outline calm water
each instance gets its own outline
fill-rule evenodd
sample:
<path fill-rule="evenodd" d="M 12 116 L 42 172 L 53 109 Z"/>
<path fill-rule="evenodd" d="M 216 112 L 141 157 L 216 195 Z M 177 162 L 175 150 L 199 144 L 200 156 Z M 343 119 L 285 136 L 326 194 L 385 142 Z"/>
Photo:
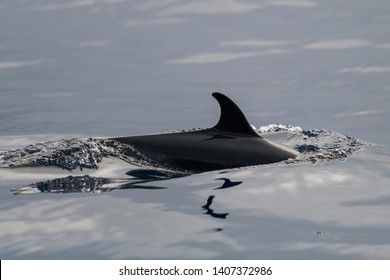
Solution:
<path fill-rule="evenodd" d="M 75 137 L 104 137 L 145 134 L 184 128 L 210 127 L 216 123 L 220 110 L 210 95 L 214 90 L 226 93 L 240 105 L 251 123 L 257 127 L 272 123 L 294 124 L 307 129 L 315 128 L 336 131 L 376 144 L 348 157 L 347 161 L 334 161 L 315 165 L 307 163 L 282 166 L 254 167 L 228 171 L 222 174 L 218 171 L 158 182 L 155 190 L 135 189 L 96 193 L 12 195 L 11 189 L 28 183 L 72 175 L 88 174 L 122 179 L 131 166 L 114 159 L 107 159 L 99 169 L 69 172 L 54 167 L 0 169 L 0 255 L 1 259 L 52 258 L 208 259 L 252 258 L 257 259 L 390 259 L 390 137 L 388 120 L 390 116 L 390 3 L 386 0 L 365 1 L 361 0 L 221 1 L 178 1 L 74 0 L 68 1 L 30 0 L 1 0 L 0 8 L 0 151 L 8 150 L 39 142 Z M 234 188 L 218 189 L 223 183 L 218 177 L 243 182 Z"/>

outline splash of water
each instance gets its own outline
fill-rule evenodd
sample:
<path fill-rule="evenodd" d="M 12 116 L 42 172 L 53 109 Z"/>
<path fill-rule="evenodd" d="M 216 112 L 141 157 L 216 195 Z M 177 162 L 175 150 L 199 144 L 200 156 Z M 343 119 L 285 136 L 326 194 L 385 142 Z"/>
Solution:
<path fill-rule="evenodd" d="M 266 138 L 295 149 L 301 154 L 296 158 L 285 161 L 285 163 L 304 162 L 309 162 L 316 163 L 334 160 L 344 160 L 350 155 L 360 150 L 369 144 L 366 142 L 356 138 L 334 131 L 322 129 L 312 129 L 306 130 L 298 126 L 277 124 L 270 124 L 272 125 L 263 126 L 258 129 L 258 132 Z"/>
<path fill-rule="evenodd" d="M 81 169 L 86 168 L 95 169 L 99 167 L 99 163 L 106 157 L 115 157 L 135 165 L 143 167 L 158 168 L 152 161 L 133 148 L 111 139 L 88 138 L 88 139 L 71 138 L 63 140 L 32 144 L 20 149 L 0 152 L 0 167 L 7 167 L 12 168 L 38 166 L 56 166 L 70 171 L 79 168 Z M 343 159 L 367 145 L 364 141 L 333 131 L 321 129 L 314 129 L 306 130 L 297 126 L 277 124 L 272 124 L 258 128 L 256 131 L 264 137 L 273 141 L 295 149 L 301 153 L 296 159 L 292 159 L 282 162 L 281 164 L 300 162 L 311 162 L 315 163 L 338 159 Z"/>

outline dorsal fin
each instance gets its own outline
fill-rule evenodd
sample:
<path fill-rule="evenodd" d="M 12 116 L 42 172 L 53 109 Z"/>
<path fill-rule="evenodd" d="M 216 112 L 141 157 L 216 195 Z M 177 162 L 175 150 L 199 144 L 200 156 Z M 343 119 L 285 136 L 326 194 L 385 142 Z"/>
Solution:
<path fill-rule="evenodd" d="M 223 131 L 248 135 L 260 137 L 252 128 L 248 122 L 245 116 L 240 109 L 231 99 L 224 95 L 215 91 L 212 95 L 218 102 L 220 106 L 221 110 L 220 119 L 217 125 L 213 127 Z"/>

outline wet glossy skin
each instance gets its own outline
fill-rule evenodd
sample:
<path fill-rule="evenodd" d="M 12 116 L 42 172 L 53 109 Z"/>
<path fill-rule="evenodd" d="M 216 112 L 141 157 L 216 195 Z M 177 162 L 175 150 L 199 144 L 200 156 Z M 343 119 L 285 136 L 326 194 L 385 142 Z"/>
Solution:
<path fill-rule="evenodd" d="M 265 139 L 258 135 L 250 126 L 242 112 L 235 103 L 225 96 L 219 93 L 214 93 L 213 95 L 219 103 L 221 108 L 221 116 L 217 125 L 213 128 L 189 132 L 172 133 L 153 135 L 126 137 L 114 138 L 114 140 L 130 145 L 145 156 L 158 165 L 170 168 L 179 169 L 197 172 L 273 163 L 297 157 L 298 152 Z"/>

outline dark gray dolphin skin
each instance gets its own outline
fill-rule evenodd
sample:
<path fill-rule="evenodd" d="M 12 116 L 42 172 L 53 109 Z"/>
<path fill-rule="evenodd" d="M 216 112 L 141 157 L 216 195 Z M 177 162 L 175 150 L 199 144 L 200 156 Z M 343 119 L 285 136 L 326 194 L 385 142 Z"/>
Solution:
<path fill-rule="evenodd" d="M 219 122 L 212 128 L 201 130 L 188 132 L 170 133 L 154 135 L 136 136 L 113 138 L 112 139 L 131 146 L 158 165 L 170 169 L 194 172 L 199 172 L 273 163 L 297 157 L 298 152 L 286 147 L 272 142 L 260 136 L 252 129 L 243 113 L 237 105 L 230 99 L 226 96 L 220 93 L 214 92 L 212 95 L 219 103 L 221 110 Z"/>

